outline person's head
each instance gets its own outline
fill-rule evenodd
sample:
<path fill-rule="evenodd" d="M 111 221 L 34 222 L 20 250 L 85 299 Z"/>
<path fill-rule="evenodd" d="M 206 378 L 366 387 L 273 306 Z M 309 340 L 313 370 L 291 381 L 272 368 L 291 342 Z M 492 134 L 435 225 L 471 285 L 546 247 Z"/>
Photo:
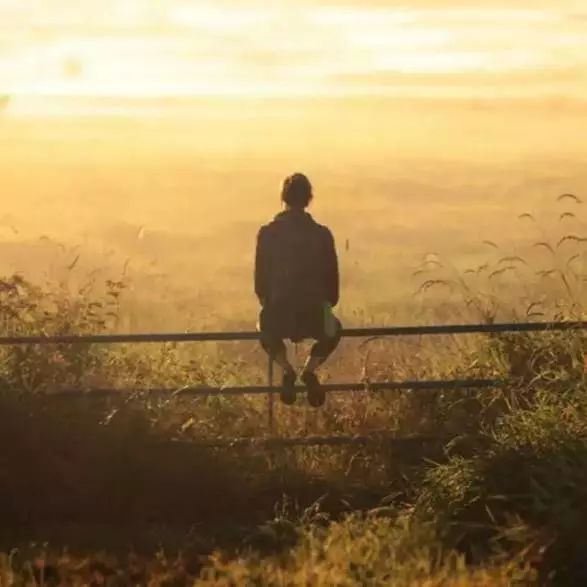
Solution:
<path fill-rule="evenodd" d="M 303 210 L 309 205 L 313 197 L 313 193 L 312 186 L 308 178 L 303 174 L 299 173 L 295 173 L 284 180 L 282 188 L 281 199 L 289 208 Z"/>

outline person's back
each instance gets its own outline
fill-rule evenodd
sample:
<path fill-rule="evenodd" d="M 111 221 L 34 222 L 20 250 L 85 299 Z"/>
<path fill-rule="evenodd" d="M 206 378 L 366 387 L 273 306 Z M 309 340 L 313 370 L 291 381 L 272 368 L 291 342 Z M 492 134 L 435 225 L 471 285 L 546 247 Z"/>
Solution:
<path fill-rule="evenodd" d="M 304 175 L 296 174 L 285 180 L 282 198 L 288 208 L 276 216 L 272 222 L 262 227 L 258 235 L 255 276 L 255 289 L 262 306 L 260 325 L 263 345 L 266 350 L 284 369 L 284 390 L 281 397 L 288 403 L 295 401 L 294 385 L 296 376 L 287 359 L 283 338 L 297 341 L 312 337 L 318 341 L 301 377 L 310 390 L 310 402 L 314 405 L 321 405 L 325 399 L 314 372 L 334 350 L 340 338 L 340 325 L 330 314 L 330 309 L 337 304 L 339 295 L 338 263 L 332 234 L 327 228 L 315 222 L 305 210 L 312 197 L 311 184 Z M 335 328 L 328 328 L 325 322 L 328 318 Z"/>
<path fill-rule="evenodd" d="M 260 229 L 258 250 L 262 258 L 258 262 L 256 290 L 263 305 L 279 318 L 282 325 L 279 329 L 281 336 L 294 340 L 314 336 L 320 332 L 319 326 L 306 324 L 294 319 L 303 312 L 309 315 L 322 312 L 325 303 L 335 306 L 338 300 L 338 270 L 333 238 L 330 232 L 327 228 L 316 223 L 310 215 L 302 210 L 291 209 L 279 214 L 272 222 Z"/>

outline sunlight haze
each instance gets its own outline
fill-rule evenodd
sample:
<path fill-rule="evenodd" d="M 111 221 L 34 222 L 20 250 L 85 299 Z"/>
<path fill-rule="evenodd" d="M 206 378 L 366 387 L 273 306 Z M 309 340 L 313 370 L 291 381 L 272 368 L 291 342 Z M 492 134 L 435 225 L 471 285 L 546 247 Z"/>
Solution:
<path fill-rule="evenodd" d="M 339 95 L 437 96 L 550 97 L 582 98 L 586 87 L 585 68 L 587 61 L 587 17 L 578 4 L 569 0 L 556 3 L 473 3 L 413 2 L 408 5 L 379 2 L 280 2 L 270 3 L 211 1 L 67 1 L 3 0 L 0 9 L 0 93 L 13 95 L 16 110 L 20 97 L 51 96 L 118 97 L 284 96 Z"/>
<path fill-rule="evenodd" d="M 147 305 L 184 300 L 193 320 L 254 323 L 256 304 L 250 284 L 257 229 L 280 209 L 279 186 L 285 176 L 297 170 L 309 174 L 317 194 L 311 212 L 331 227 L 339 243 L 352 243 L 343 255 L 343 308 L 354 320 L 413 303 L 410 274 L 429 250 L 446 254 L 458 264 L 481 262 L 484 240 L 500 237 L 506 247 L 527 242 L 529 226 L 517 223 L 519 214 L 544 210 L 563 192 L 582 194 L 587 188 L 585 136 L 587 132 L 587 13 L 582 0 L 508 2 L 424 0 L 410 2 L 330 0 L 265 2 L 216 0 L 0 0 L 0 175 L 3 179 L 0 219 L 0 267 L 40 279 L 71 279 L 66 269 L 73 264 L 75 276 L 124 273 L 136 287 L 133 326 L 159 326 L 156 311 L 139 312 L 139 298 Z M 166 307 L 162 327 L 186 327 L 189 315 Z"/>

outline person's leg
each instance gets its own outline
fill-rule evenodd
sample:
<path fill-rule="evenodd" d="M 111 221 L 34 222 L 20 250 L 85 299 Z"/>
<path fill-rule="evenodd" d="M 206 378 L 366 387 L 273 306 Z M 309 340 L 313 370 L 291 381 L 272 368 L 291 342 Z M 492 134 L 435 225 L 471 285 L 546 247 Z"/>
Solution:
<path fill-rule="evenodd" d="M 283 403 L 290 405 L 295 403 L 296 398 L 295 385 L 297 377 L 296 373 L 288 359 L 286 347 L 283 340 L 266 333 L 261 333 L 261 345 L 271 359 L 281 367 L 283 371 L 282 385 L 280 393 L 280 397 Z"/>
<path fill-rule="evenodd" d="M 260 341 L 262 347 L 272 360 L 280 366 L 284 372 L 289 372 L 294 370 L 287 356 L 287 350 L 284 341 L 278 337 L 265 333 L 261 333 L 261 337 Z"/>
<path fill-rule="evenodd" d="M 284 372 L 292 372 L 293 368 L 288 360 L 286 347 L 281 334 L 282 329 L 279 322 L 280 312 L 272 307 L 262 307 L 259 317 L 258 328 L 260 332 L 260 338 L 261 346 L 270 357 L 282 368 Z"/>
<path fill-rule="evenodd" d="M 309 372 L 314 372 L 325 363 L 327 359 L 331 356 L 338 346 L 342 337 L 342 326 L 339 320 L 337 318 L 337 326 L 335 334 L 331 337 L 325 336 L 320 337 L 312 348 L 303 370 L 304 373 Z"/>
<path fill-rule="evenodd" d="M 325 391 L 321 388 L 320 382 L 315 372 L 332 354 L 338 346 L 342 337 L 342 326 L 337 319 L 337 328 L 334 336 L 324 336 L 317 340 L 312 348 L 311 353 L 300 376 L 308 391 L 308 401 L 312 407 L 320 407 L 324 404 L 326 397 Z"/>

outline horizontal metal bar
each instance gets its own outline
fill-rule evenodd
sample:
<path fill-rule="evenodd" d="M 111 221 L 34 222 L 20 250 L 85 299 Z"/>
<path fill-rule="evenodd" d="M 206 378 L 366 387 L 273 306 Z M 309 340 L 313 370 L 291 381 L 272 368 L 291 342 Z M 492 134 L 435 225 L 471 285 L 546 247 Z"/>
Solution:
<path fill-rule="evenodd" d="M 141 395 L 171 397 L 183 396 L 198 397 L 221 396 L 254 395 L 276 392 L 276 387 L 264 386 L 202 387 L 186 387 L 180 388 L 150 388 L 141 390 L 133 389 L 100 388 L 85 390 L 67 390 L 51 393 L 50 397 L 82 395 L 86 396 L 99 397 L 130 395 Z M 327 392 L 347 392 L 401 390 L 428 390 L 482 388 L 491 388 L 503 386 L 508 382 L 501 380 L 472 379 L 470 380 L 441 380 L 361 383 L 340 383 L 326 384 L 321 387 Z M 302 393 L 306 392 L 305 387 L 296 387 L 296 391 Z"/>
<path fill-rule="evenodd" d="M 396 437 L 385 435 L 370 435 L 368 436 L 323 436 L 252 438 L 217 439 L 209 440 L 177 441 L 173 443 L 187 447 L 198 448 L 220 449 L 229 448 L 258 448 L 267 449 L 299 447 L 361 445 L 385 445 L 395 447 L 405 447 L 433 443 L 448 443 L 453 437 L 430 436 Z"/>
<path fill-rule="evenodd" d="M 116 334 L 94 335 L 64 335 L 14 336 L 0 337 L 0 345 L 60 344 L 121 343 L 156 343 L 175 342 L 236 341 L 259 340 L 259 333 L 255 332 L 210 332 L 208 333 L 161 333 L 139 334 Z"/>
<path fill-rule="evenodd" d="M 183 333 L 116 334 L 88 335 L 50 335 L 28 336 L 8 336 L 0 337 L 0 345 L 64 344 L 115 343 L 144 343 L 226 341 L 253 341 L 259 339 L 259 332 L 187 332 Z M 352 328 L 343 330 L 343 336 L 357 338 L 394 336 L 457 334 L 485 334 L 511 332 L 531 332 L 554 331 L 583 330 L 587 329 L 587 321 L 575 321 L 573 322 L 545 322 L 447 325 L 381 327 L 373 328 Z"/>
<path fill-rule="evenodd" d="M 583 330 L 587 329 L 587 321 L 568 321 L 562 322 L 503 323 L 479 324 L 415 326 L 372 328 L 358 328 L 344 331 L 344 336 L 351 337 L 403 336 L 408 335 L 431 335 L 454 334 L 484 334 L 514 332 L 533 332 L 556 331 Z"/>

